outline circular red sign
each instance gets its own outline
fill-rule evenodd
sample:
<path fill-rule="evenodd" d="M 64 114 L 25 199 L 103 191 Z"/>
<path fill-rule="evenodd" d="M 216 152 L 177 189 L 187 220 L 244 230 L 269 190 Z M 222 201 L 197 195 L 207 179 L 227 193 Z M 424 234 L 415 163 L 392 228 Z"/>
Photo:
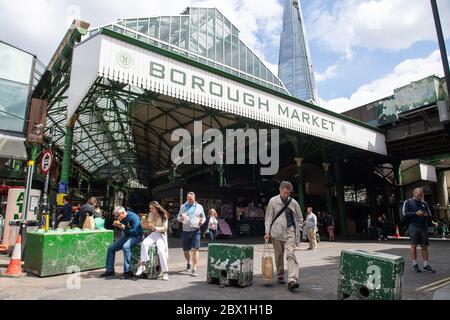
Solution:
<path fill-rule="evenodd" d="M 53 158 L 52 154 L 50 150 L 48 150 L 43 154 L 42 159 L 40 165 L 41 172 L 45 174 L 46 174 L 50 171 L 52 164 Z"/>

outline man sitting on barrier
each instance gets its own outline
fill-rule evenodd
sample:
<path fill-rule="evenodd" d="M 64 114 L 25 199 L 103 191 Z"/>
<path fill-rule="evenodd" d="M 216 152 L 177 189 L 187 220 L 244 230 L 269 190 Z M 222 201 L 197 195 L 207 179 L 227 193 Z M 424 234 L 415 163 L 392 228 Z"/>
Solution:
<path fill-rule="evenodd" d="M 127 211 L 124 207 L 119 206 L 114 209 L 114 216 L 115 220 L 112 226 L 119 228 L 124 232 L 124 236 L 116 240 L 108 249 L 106 263 L 106 272 L 101 275 L 101 277 L 110 277 L 115 275 L 114 267 L 115 257 L 115 253 L 123 249 L 124 269 L 123 279 L 133 278 L 133 273 L 131 269 L 131 251 L 134 246 L 141 242 L 143 234 L 143 232 L 138 215 L 131 211 Z"/>

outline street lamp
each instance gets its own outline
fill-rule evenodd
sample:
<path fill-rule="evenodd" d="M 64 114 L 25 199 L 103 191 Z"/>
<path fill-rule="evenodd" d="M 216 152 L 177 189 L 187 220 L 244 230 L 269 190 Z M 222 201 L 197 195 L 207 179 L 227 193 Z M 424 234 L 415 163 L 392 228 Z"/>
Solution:
<path fill-rule="evenodd" d="M 434 20 L 435 22 L 438 39 L 444 70 L 445 78 L 446 80 L 447 90 L 450 100 L 450 70 L 448 58 L 446 48 L 443 32 L 437 4 L 437 0 L 430 0 L 433 12 Z"/>

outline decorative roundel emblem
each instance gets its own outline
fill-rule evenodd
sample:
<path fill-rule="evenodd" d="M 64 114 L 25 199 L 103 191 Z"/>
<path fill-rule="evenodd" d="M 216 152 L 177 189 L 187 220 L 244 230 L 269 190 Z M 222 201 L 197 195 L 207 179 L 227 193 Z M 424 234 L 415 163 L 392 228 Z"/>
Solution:
<path fill-rule="evenodd" d="M 133 62 L 132 58 L 128 53 L 124 52 L 120 52 L 117 57 L 117 60 L 120 66 L 121 66 L 124 68 L 129 68 L 131 67 Z"/>

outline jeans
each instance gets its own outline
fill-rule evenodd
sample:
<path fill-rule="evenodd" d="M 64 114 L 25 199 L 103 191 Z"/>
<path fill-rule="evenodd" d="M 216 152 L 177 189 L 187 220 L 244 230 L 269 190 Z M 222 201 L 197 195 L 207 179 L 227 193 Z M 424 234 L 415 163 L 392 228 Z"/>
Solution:
<path fill-rule="evenodd" d="M 210 243 L 215 243 L 217 230 L 214 230 L 210 229 L 209 231 L 210 239 Z"/>
<path fill-rule="evenodd" d="M 106 266 L 106 272 L 114 272 L 115 257 L 115 253 L 118 251 L 123 250 L 124 262 L 124 273 L 131 271 L 131 249 L 140 242 L 141 242 L 142 238 L 140 235 L 135 237 L 123 237 L 114 241 L 108 249 L 107 253 Z"/>

